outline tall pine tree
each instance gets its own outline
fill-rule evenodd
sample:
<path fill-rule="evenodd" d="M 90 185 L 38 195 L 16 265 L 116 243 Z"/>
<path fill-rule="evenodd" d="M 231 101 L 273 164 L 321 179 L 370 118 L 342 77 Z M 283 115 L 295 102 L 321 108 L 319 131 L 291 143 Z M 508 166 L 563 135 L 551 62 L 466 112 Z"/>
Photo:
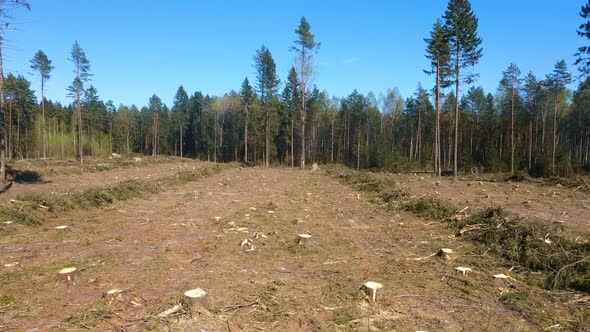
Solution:
<path fill-rule="evenodd" d="M 302 17 L 299 26 L 295 31 L 297 38 L 294 42 L 295 46 L 291 46 L 291 50 L 297 53 L 299 64 L 300 84 L 301 108 L 300 112 L 301 138 L 301 168 L 305 168 L 305 140 L 306 96 L 306 90 L 312 71 L 312 60 L 313 54 L 320 48 L 320 43 L 315 43 L 314 36 L 310 31 L 310 25 L 305 17 Z"/>
<path fill-rule="evenodd" d="M 37 72 L 41 80 L 41 104 L 42 116 L 43 138 L 43 158 L 46 159 L 47 157 L 47 132 L 45 116 L 45 102 L 44 89 L 46 81 L 50 78 L 50 74 L 53 69 L 52 62 L 43 51 L 39 50 L 35 55 L 31 61 L 31 69 Z"/>
<path fill-rule="evenodd" d="M 271 119 L 270 108 L 272 99 L 276 97 L 277 90 L 280 83 L 276 73 L 276 64 L 269 50 L 263 44 L 254 57 L 257 76 L 256 88 L 258 89 L 263 110 L 265 114 L 265 163 L 266 167 L 270 167 L 270 153 Z"/>
<path fill-rule="evenodd" d="M 431 66 L 430 70 L 424 71 L 429 75 L 435 74 L 435 130 L 434 153 L 434 167 L 435 171 L 440 177 L 442 170 L 441 158 L 440 123 L 440 106 L 441 88 L 446 86 L 446 78 L 449 74 L 449 64 L 450 58 L 449 39 L 448 32 L 445 28 L 440 18 L 434 25 L 429 38 L 424 40 L 427 44 L 426 53 L 426 57 L 430 60 Z"/>
<path fill-rule="evenodd" d="M 70 95 L 76 97 L 77 113 L 78 135 L 78 153 L 80 160 L 80 164 L 83 168 L 84 163 L 83 156 L 83 141 L 82 108 L 81 98 L 83 91 L 83 83 L 88 81 L 92 75 L 90 72 L 90 63 L 84 51 L 79 44 L 77 40 L 72 47 L 70 58 L 74 65 L 74 71 L 76 76 L 72 85 L 68 88 Z"/>
<path fill-rule="evenodd" d="M 451 66 L 454 77 L 456 102 L 455 107 L 454 132 L 454 159 L 453 174 L 457 177 L 458 167 L 459 116 L 459 89 L 461 83 L 471 84 L 477 75 L 470 73 L 462 73 L 462 69 L 470 68 L 476 65 L 483 53 L 480 47 L 482 41 L 477 32 L 478 26 L 478 20 L 472 10 L 469 0 L 450 0 L 447 7 L 444 17 L 445 21 L 445 27 L 448 32 L 450 48 L 451 62 Z"/>
<path fill-rule="evenodd" d="M 248 136 L 249 114 L 249 107 L 254 99 L 254 92 L 252 87 L 249 82 L 247 76 L 242 83 L 240 93 L 245 113 L 244 116 L 245 120 L 244 125 L 244 162 L 248 162 Z"/>
<path fill-rule="evenodd" d="M 503 77 L 500 84 L 507 90 L 510 92 L 511 107 L 510 134 L 511 144 L 510 142 L 511 150 L 511 172 L 513 175 L 515 171 L 514 164 L 514 158 L 516 146 L 515 141 L 514 127 L 515 121 L 515 97 L 521 87 L 520 70 L 516 64 L 511 63 L 507 69 L 507 70 L 503 72 Z"/>

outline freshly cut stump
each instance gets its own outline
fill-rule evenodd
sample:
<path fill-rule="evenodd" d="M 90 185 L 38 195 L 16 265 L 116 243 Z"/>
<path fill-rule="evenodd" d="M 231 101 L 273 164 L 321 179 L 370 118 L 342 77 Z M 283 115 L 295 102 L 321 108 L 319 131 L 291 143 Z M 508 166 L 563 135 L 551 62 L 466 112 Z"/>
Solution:
<path fill-rule="evenodd" d="M 110 306 L 113 302 L 118 301 L 125 302 L 126 300 L 124 293 L 124 291 L 120 289 L 112 289 L 108 291 L 103 295 L 103 298 L 108 299 L 109 299 L 108 306 Z"/>
<path fill-rule="evenodd" d="M 63 283 L 67 286 L 75 286 L 75 280 L 78 276 L 80 272 L 77 268 L 73 267 L 68 267 L 70 268 L 65 268 L 58 271 L 57 279 L 58 281 Z"/>
<path fill-rule="evenodd" d="M 185 303 L 191 306 L 196 305 L 204 305 L 206 302 L 206 298 L 207 292 L 200 288 L 195 288 L 197 289 L 190 290 L 185 292 L 184 295 L 184 299 L 183 299 Z"/>
<path fill-rule="evenodd" d="M 455 252 L 451 249 L 447 248 L 441 248 L 437 254 L 437 256 L 438 256 L 445 260 L 450 260 L 452 259 L 451 254 L 452 254 Z"/>
<path fill-rule="evenodd" d="M 374 304 L 376 301 L 377 290 L 378 290 L 384 287 L 381 283 L 371 281 L 367 281 L 362 287 L 366 294 L 369 298 L 369 302 Z"/>
<path fill-rule="evenodd" d="M 304 234 L 298 234 L 297 238 L 296 240 L 297 244 L 301 245 L 309 241 L 312 237 L 312 235 L 310 234 L 306 234 L 306 233 Z"/>
<path fill-rule="evenodd" d="M 196 312 L 199 313 L 205 311 L 204 306 L 206 303 L 206 298 L 207 292 L 200 288 L 196 288 L 185 292 L 183 298 L 180 302 L 182 309 L 190 313 Z"/>

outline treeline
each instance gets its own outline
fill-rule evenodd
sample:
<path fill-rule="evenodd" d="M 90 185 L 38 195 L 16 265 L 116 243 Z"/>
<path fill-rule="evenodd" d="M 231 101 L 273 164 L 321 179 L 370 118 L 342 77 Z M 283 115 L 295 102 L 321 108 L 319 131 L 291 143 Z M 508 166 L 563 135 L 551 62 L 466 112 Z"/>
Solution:
<path fill-rule="evenodd" d="M 78 75 L 69 89 L 74 100 L 69 106 L 46 99 L 39 103 L 27 78 L 10 74 L 3 79 L 4 97 L 2 120 L 8 158 L 70 158 L 82 155 L 107 156 L 113 153 L 163 154 L 221 162 L 238 161 L 256 164 L 299 166 L 306 162 L 342 163 L 359 168 L 381 168 L 394 171 L 419 170 L 478 172 L 522 171 L 537 176 L 559 175 L 566 176 L 590 170 L 590 78 L 583 80 L 574 91 L 567 90 L 573 76 L 562 59 L 543 78 L 531 73 L 523 75 L 514 63 L 505 69 L 496 91 L 485 91 L 474 83 L 472 68 L 482 55 L 477 34 L 477 20 L 467 0 L 450 0 L 447 12 L 433 27 L 430 38 L 425 39 L 427 57 L 433 66 L 427 71 L 435 76 L 434 87 L 428 89 L 419 84 L 414 94 L 405 98 L 394 88 L 378 95 L 371 93 L 364 95 L 355 90 L 345 97 L 332 96 L 309 82 L 312 58 L 319 47 L 310 31 L 309 23 L 303 17 L 297 30 L 293 50 L 299 58 L 281 83 L 270 50 L 262 45 L 254 56 L 255 77 L 244 79 L 239 88 L 220 96 L 210 96 L 198 91 L 189 94 L 182 86 L 178 87 L 172 105 L 166 105 L 154 94 L 147 102 L 147 106 L 119 105 L 100 99 L 96 88 L 90 84 L 89 61 L 76 41 L 72 50 L 72 59 L 82 60 L 83 75 Z M 32 61 L 32 68 L 38 70 L 41 77 L 50 78 L 51 62 L 46 56 L 37 58 L 41 50 Z M 468 31 L 453 37 L 453 31 Z M 81 128 L 77 125 L 81 113 Z"/>
<path fill-rule="evenodd" d="M 86 89 L 82 100 L 84 139 L 84 154 L 94 156 L 106 156 L 114 152 L 122 153 L 165 154 L 225 162 L 246 161 L 264 164 L 267 152 L 273 164 L 299 165 L 301 144 L 298 87 L 295 74 L 290 76 L 282 91 L 265 106 L 256 92 L 252 91 L 246 106 L 243 87 L 240 92 L 232 91 L 221 97 L 212 97 L 199 92 L 189 95 L 182 86 L 178 88 L 171 109 L 155 95 L 150 98 L 146 107 L 120 105 L 116 108 L 111 101 L 103 102 L 93 86 Z M 529 73 L 524 79 L 522 89 L 514 91 L 503 84 L 493 96 L 479 87 L 471 87 L 460 101 L 460 124 L 461 128 L 459 168 L 464 171 L 509 171 L 511 158 L 510 140 L 512 101 L 514 100 L 515 126 L 515 157 L 517 168 L 538 176 L 553 173 L 568 175 L 588 169 L 590 153 L 590 79 L 583 83 L 573 93 L 565 90 L 555 95 L 548 84 Z M 340 162 L 361 168 L 382 168 L 394 170 L 432 169 L 434 161 L 435 115 L 430 93 L 420 85 L 413 95 L 404 99 L 395 88 L 378 96 L 370 93 L 366 96 L 355 91 L 341 100 L 315 87 L 307 95 L 306 126 L 307 159 L 316 162 Z M 9 75 L 5 81 L 6 119 L 9 158 L 41 158 L 43 142 L 39 105 L 25 77 Z M 76 106 L 45 101 L 49 158 L 76 158 Z M 442 163 L 444 169 L 452 170 L 454 96 L 451 92 L 442 99 L 441 120 Z M 269 153 L 266 149 L 266 109 L 269 110 L 270 136 Z M 248 156 L 245 155 L 246 108 L 248 112 Z M 556 145 L 555 166 L 553 170 L 553 150 L 554 136 Z M 157 114 L 158 126 L 153 125 Z M 248 81 L 243 81 L 247 91 Z"/>

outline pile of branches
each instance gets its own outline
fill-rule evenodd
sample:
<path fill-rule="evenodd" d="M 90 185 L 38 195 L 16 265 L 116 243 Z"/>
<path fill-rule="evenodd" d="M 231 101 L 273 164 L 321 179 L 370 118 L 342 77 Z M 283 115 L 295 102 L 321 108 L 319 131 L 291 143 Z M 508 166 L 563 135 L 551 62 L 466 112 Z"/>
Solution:
<path fill-rule="evenodd" d="M 499 207 L 479 211 L 472 215 L 468 215 L 462 211 L 447 220 L 458 236 L 462 236 L 486 247 L 489 251 L 519 264 L 533 271 L 542 271 L 550 273 L 545 284 L 547 288 L 570 288 L 590 293 L 590 243 L 586 242 L 581 243 L 564 235 L 562 225 L 551 224 L 538 220 L 527 220 L 509 213 Z"/>

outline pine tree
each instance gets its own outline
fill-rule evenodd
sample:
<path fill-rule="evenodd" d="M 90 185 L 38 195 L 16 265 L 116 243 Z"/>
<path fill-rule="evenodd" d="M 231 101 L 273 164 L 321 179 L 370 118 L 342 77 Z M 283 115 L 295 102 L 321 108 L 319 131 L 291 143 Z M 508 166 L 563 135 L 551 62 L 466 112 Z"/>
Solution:
<path fill-rule="evenodd" d="M 500 84 L 506 89 L 510 91 L 511 107 L 511 124 L 510 128 L 511 142 L 511 172 L 513 175 L 515 171 L 514 166 L 514 158 L 516 145 L 515 144 L 514 126 L 515 118 L 515 113 L 514 109 L 515 103 L 515 96 L 521 88 L 521 83 L 522 81 L 520 77 L 520 70 L 516 64 L 511 63 L 507 69 L 507 70 L 503 72 L 503 77 Z"/>
<path fill-rule="evenodd" d="M 300 86 L 295 68 L 291 66 L 282 96 L 282 99 L 284 106 L 288 112 L 289 117 L 290 121 L 290 143 L 291 165 L 292 169 L 294 167 L 295 153 L 295 134 L 294 130 L 295 124 L 295 114 L 297 110 L 300 103 Z"/>
<path fill-rule="evenodd" d="M 79 45 L 77 40 L 72 47 L 70 59 L 73 63 L 75 68 L 74 71 L 76 76 L 72 85 L 68 89 L 70 96 L 75 96 L 76 100 L 77 110 L 78 136 L 78 153 L 80 160 L 80 164 L 83 168 L 84 163 L 83 160 L 83 143 L 82 112 L 82 108 L 81 99 L 83 91 L 83 83 L 88 81 L 92 75 L 90 73 L 90 63 L 83 50 Z"/>
<path fill-rule="evenodd" d="M 280 81 L 277 76 L 276 71 L 276 65 L 270 51 L 263 45 L 256 53 L 254 58 L 257 75 L 257 79 L 256 86 L 260 95 L 260 99 L 265 116 L 265 163 L 266 167 L 270 167 L 270 150 L 271 122 L 270 105 L 273 98 L 275 98 Z"/>
<path fill-rule="evenodd" d="M 547 82 L 549 89 L 554 101 L 553 133 L 552 148 L 552 171 L 555 172 L 555 164 L 558 135 L 557 131 L 558 121 L 559 100 L 563 93 L 566 89 L 566 85 L 570 83 L 572 79 L 571 74 L 568 72 L 566 62 L 562 59 L 556 63 L 553 71 L 549 76 L 548 74 Z"/>
<path fill-rule="evenodd" d="M 245 113 L 244 115 L 245 119 L 244 136 L 244 162 L 248 162 L 248 136 L 249 114 L 249 108 L 254 98 L 254 92 L 252 87 L 249 82 L 247 76 L 242 83 L 240 93 Z"/>
<path fill-rule="evenodd" d="M 434 165 L 435 171 L 440 177 L 442 170 L 441 164 L 440 119 L 440 104 L 441 88 L 446 86 L 445 80 L 449 73 L 449 64 L 450 58 L 449 39 L 448 32 L 439 18 L 434 25 L 429 38 L 424 40 L 427 44 L 426 53 L 426 57 L 431 61 L 431 69 L 425 72 L 428 74 L 435 74 L 435 131 L 434 154 Z"/>
<path fill-rule="evenodd" d="M 295 31 L 297 38 L 294 42 L 297 46 L 292 46 L 291 50 L 297 53 L 299 63 L 301 107 L 300 113 L 301 137 L 301 168 L 305 168 L 305 141 L 306 95 L 306 88 L 309 82 L 309 79 L 312 73 L 312 61 L 313 53 L 319 49 L 321 43 L 316 43 L 314 40 L 314 36 L 310 31 L 310 25 L 304 16 L 302 17 L 299 26 Z"/>
<path fill-rule="evenodd" d="M 160 151 L 160 124 L 159 117 L 164 108 L 164 106 L 160 98 L 154 94 L 149 100 L 149 109 L 152 114 L 153 119 L 152 126 L 152 156 L 157 156 Z"/>
<path fill-rule="evenodd" d="M 183 139 L 184 131 L 186 128 L 188 120 L 188 110 L 189 98 L 187 93 L 182 84 L 178 89 L 174 98 L 173 106 L 171 112 L 171 122 L 174 127 L 173 132 L 179 136 L 173 135 L 178 138 L 178 151 L 181 159 L 183 156 L 184 144 Z M 176 147 L 176 142 L 172 144 Z M 175 132 L 176 128 L 179 131 Z"/>
<path fill-rule="evenodd" d="M 4 115 L 5 112 L 4 107 L 4 80 L 3 57 L 3 52 L 2 54 L 5 31 L 9 29 L 9 26 L 13 19 L 11 15 L 12 10 L 24 7 L 30 10 L 30 5 L 28 2 L 21 0 L 4 0 L 0 2 L 0 115 Z M 6 162 L 7 140 L 6 122 L 0 128 L 0 180 L 6 180 Z"/>
<path fill-rule="evenodd" d="M 454 77 L 456 102 L 455 106 L 454 135 L 454 159 L 453 174 L 457 177 L 458 167 L 459 116 L 459 88 L 461 83 L 471 84 L 477 76 L 471 73 L 461 75 L 461 70 L 467 68 L 475 66 L 483 54 L 480 47 L 482 40 L 478 36 L 477 32 L 478 26 L 478 20 L 472 10 L 469 0 L 449 0 L 448 6 L 444 16 L 445 22 L 445 27 L 448 31 L 451 59 L 452 63 L 451 66 Z"/>
<path fill-rule="evenodd" d="M 39 74 L 41 81 L 41 104 L 42 116 L 43 138 L 43 158 L 46 159 L 47 157 L 47 131 L 45 117 L 45 101 L 44 92 L 45 82 L 50 78 L 50 74 L 53 69 L 52 62 L 43 51 L 39 50 L 35 55 L 31 61 L 31 68 Z"/>
<path fill-rule="evenodd" d="M 590 46 L 581 46 L 575 54 L 576 58 L 575 64 L 580 67 L 578 68 L 582 76 L 587 76 L 590 72 Z M 578 36 L 585 38 L 586 40 L 590 40 L 590 0 L 585 4 L 581 7 L 579 15 L 585 20 L 579 27 L 577 31 Z"/>

